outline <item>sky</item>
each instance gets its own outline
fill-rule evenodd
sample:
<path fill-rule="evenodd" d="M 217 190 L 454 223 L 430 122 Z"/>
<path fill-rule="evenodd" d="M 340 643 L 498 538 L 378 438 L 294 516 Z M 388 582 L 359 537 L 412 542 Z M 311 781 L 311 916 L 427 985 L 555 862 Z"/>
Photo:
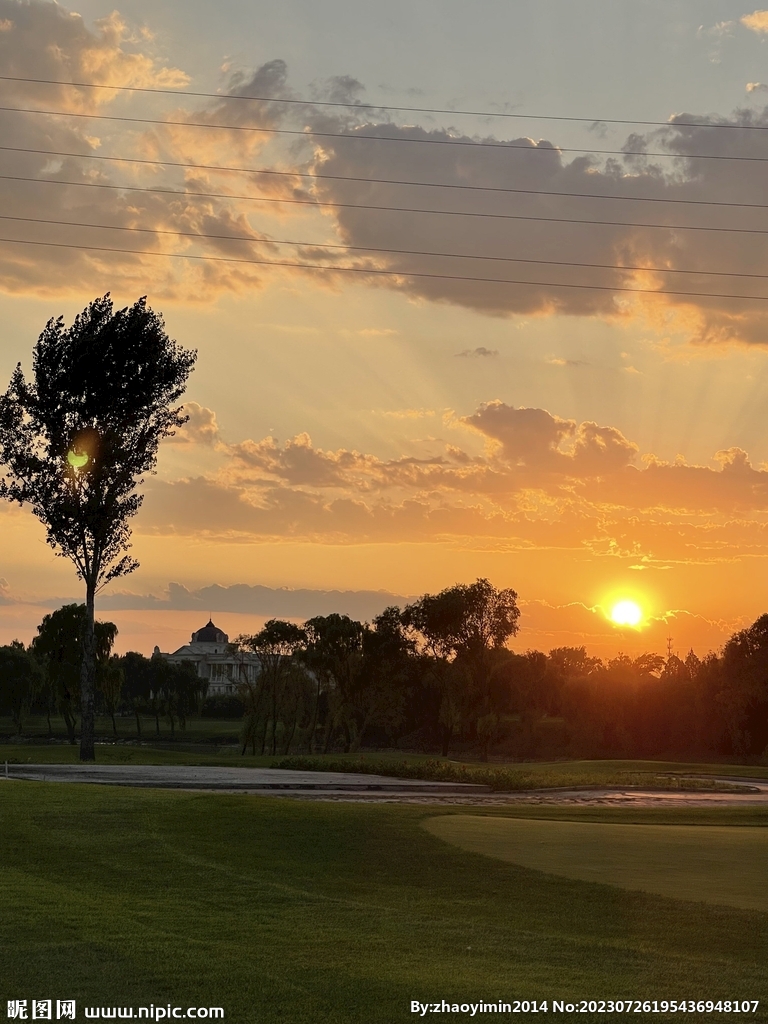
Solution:
<path fill-rule="evenodd" d="M 199 353 L 185 399 L 186 427 L 164 443 L 132 535 L 140 568 L 101 593 L 96 612 L 119 625 L 117 650 L 174 650 L 210 616 L 231 635 L 254 631 L 273 614 L 297 619 L 334 610 L 369 619 L 385 606 L 483 576 L 517 592 L 522 613 L 514 649 L 586 646 L 593 655 L 714 649 L 766 611 L 768 542 L 768 187 L 768 11 L 739 2 L 506 0 L 393 2 L 287 0 L 279 5 L 240 0 L 56 4 L 43 0 L 0 0 L 0 389 L 19 361 L 29 374 L 32 346 L 50 317 L 71 318 L 107 290 L 119 309 L 145 294 L 175 340 Z M 83 595 L 73 567 L 46 546 L 44 530 L 27 509 L 0 505 L 0 642 L 31 639 L 43 614 Z M 611 608 L 620 600 L 636 601 L 644 616 L 636 629 L 612 623 Z"/>

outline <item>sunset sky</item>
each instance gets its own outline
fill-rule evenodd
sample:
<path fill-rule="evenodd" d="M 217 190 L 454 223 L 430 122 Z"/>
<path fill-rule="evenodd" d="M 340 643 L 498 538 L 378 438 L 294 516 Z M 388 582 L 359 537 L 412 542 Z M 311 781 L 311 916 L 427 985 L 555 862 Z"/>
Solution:
<path fill-rule="evenodd" d="M 768 13 L 737 2 L 563 0 L 399 0 L 167 1 L 79 2 L 75 8 L 40 0 L 0 0 L 0 77 L 123 87 L 100 89 L 0 80 L 0 389 L 19 360 L 29 373 L 32 346 L 49 317 L 73 315 L 108 290 L 119 308 L 146 294 L 176 340 L 200 353 L 187 395 L 188 425 L 165 445 L 133 530 L 140 570 L 102 592 L 96 613 L 119 624 L 118 650 L 173 650 L 211 615 L 230 635 L 255 629 L 269 615 L 303 616 L 337 610 L 368 619 L 386 605 L 482 576 L 518 592 L 523 616 L 515 650 L 583 644 L 599 656 L 694 648 L 701 656 L 768 609 Z M 25 509 L 0 505 L 0 642 L 30 640 L 43 613 L 82 594 L 72 566 L 46 547 L 43 529 Z M 637 629 L 611 625 L 609 611 L 619 600 L 634 600 L 645 616 Z"/>

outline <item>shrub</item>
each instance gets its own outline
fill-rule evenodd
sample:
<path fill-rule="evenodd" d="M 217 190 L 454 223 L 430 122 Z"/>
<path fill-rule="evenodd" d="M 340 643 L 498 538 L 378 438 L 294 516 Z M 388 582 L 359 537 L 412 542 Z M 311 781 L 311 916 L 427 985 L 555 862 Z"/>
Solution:
<path fill-rule="evenodd" d="M 239 697 L 232 695 L 216 695 L 205 699 L 202 705 L 201 713 L 202 717 L 222 719 L 241 719 L 245 709 L 242 701 Z"/>

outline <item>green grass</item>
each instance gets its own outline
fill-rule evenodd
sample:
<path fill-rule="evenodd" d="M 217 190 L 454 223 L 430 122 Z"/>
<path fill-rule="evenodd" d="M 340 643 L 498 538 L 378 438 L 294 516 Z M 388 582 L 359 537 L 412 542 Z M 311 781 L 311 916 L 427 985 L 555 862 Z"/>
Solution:
<path fill-rule="evenodd" d="M 147 741 L 200 743 L 237 742 L 242 724 L 241 720 L 203 718 L 196 715 L 187 719 L 186 728 L 182 730 L 177 721 L 173 735 L 167 718 L 160 717 L 160 734 L 156 730 L 156 720 L 153 716 L 141 715 L 141 741 Z M 41 741 L 48 740 L 48 722 L 45 716 L 33 715 L 25 718 L 22 724 L 23 734 L 26 738 Z M 135 716 L 116 716 L 117 736 L 118 741 L 137 741 L 138 737 Z M 95 735 L 100 738 L 115 739 L 111 717 L 97 716 L 95 722 Z M 67 740 L 67 731 L 63 716 L 51 716 L 51 725 L 54 739 Z M 11 717 L 0 716 L 0 736 L 14 736 L 15 730 Z"/>
<path fill-rule="evenodd" d="M 461 850 L 428 833 L 421 822 L 436 815 L 435 807 L 302 802 L 267 798 L 12 782 L 0 785 L 1 998 L 75 998 L 82 1005 L 224 1006 L 228 1020 L 244 1024 L 391 1023 L 416 1019 L 409 1000 L 463 1002 L 498 999 L 659 998 L 767 998 L 768 914 L 667 898 L 556 876 Z M 574 820 L 647 821 L 697 825 L 767 825 L 765 810 L 602 811 L 593 807 L 585 814 L 567 809 Z M 499 809 L 489 816 L 566 819 L 558 809 Z M 765 1005 L 745 1020 L 768 1020 Z"/>
<path fill-rule="evenodd" d="M 698 826 L 561 821 L 505 818 L 476 815 L 443 815 L 428 820 L 424 826 L 434 835 L 461 848 L 548 873 L 662 895 L 768 912 L 768 829 L 761 827 Z"/>

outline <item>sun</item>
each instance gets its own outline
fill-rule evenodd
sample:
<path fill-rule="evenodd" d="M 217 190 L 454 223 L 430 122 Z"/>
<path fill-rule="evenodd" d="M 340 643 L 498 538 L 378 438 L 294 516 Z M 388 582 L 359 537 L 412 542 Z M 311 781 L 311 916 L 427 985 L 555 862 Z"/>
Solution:
<path fill-rule="evenodd" d="M 617 625 L 635 627 L 639 625 L 643 617 L 642 608 L 634 601 L 625 599 L 618 602 L 613 606 L 610 616 L 612 622 Z"/>

